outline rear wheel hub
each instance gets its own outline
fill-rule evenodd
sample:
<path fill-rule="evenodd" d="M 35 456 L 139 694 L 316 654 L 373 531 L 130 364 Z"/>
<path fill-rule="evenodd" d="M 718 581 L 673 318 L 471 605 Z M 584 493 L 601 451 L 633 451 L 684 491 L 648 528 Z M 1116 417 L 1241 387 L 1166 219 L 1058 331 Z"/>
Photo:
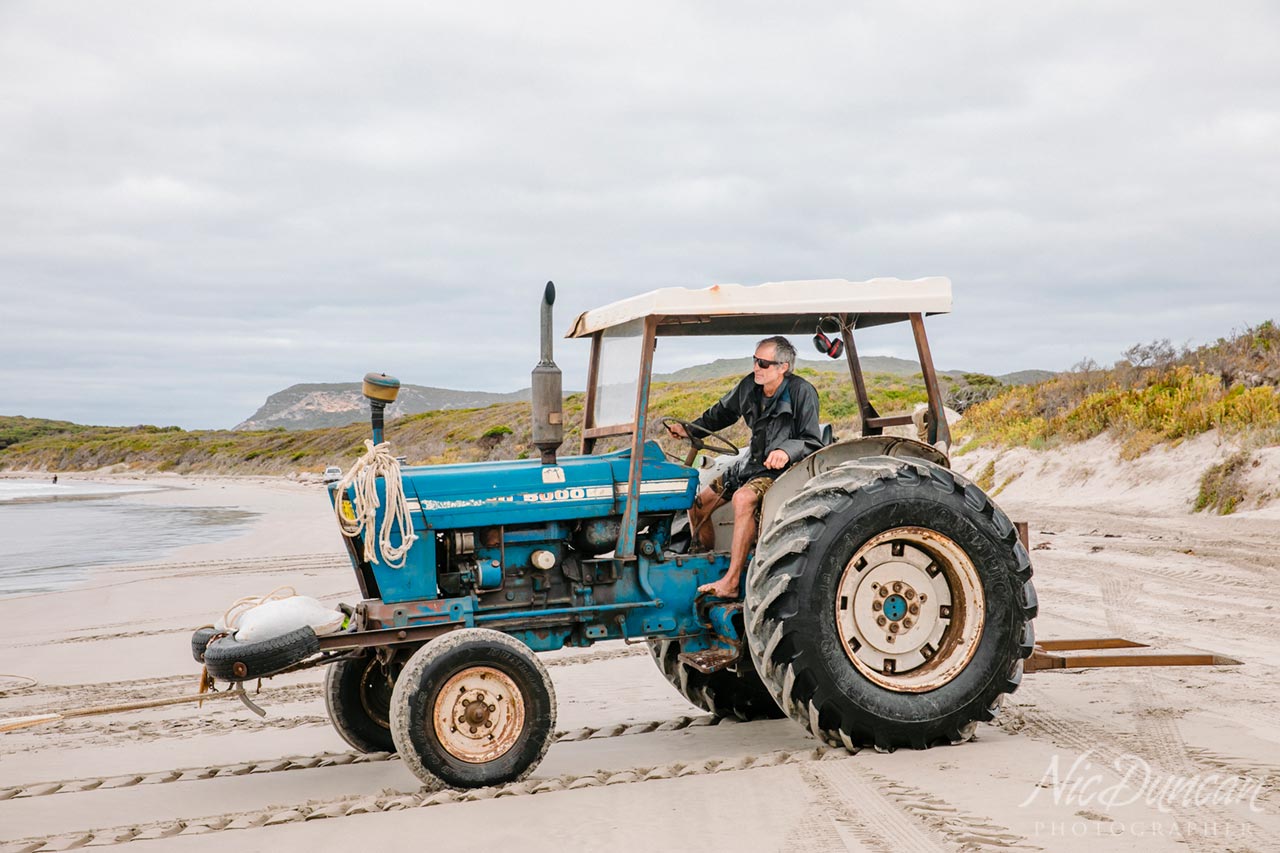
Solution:
<path fill-rule="evenodd" d="M 879 686 L 902 692 L 925 692 L 947 683 L 970 661 L 981 635 L 984 618 L 984 598 L 978 574 L 967 554 L 948 537 L 927 528 L 903 527 L 881 533 L 860 547 L 845 567 L 837 589 L 836 620 L 844 650 L 859 671 Z"/>

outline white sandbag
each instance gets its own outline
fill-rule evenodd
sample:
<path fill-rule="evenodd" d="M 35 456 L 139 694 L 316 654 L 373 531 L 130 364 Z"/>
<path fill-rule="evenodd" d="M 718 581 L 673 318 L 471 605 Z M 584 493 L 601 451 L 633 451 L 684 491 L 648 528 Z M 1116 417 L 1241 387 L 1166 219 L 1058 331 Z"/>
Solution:
<path fill-rule="evenodd" d="M 319 637 L 333 633 L 340 629 L 345 617 L 343 612 L 327 608 L 314 598 L 296 595 L 287 598 L 267 600 L 240 615 L 235 636 L 239 642 L 259 642 L 280 636 L 304 626 L 310 626 Z"/>
<path fill-rule="evenodd" d="M 249 611 L 267 601 L 292 597 L 298 594 L 294 587 L 285 585 L 278 587 L 265 595 L 254 595 L 242 597 L 232 604 L 214 623 L 214 630 L 234 632 L 239 626 L 241 617 Z"/>

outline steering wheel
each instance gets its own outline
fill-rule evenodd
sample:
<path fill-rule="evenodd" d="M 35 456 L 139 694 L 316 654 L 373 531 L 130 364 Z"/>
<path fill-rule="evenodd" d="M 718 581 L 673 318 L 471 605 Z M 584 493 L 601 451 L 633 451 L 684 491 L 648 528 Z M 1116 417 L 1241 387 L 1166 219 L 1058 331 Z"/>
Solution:
<path fill-rule="evenodd" d="M 670 423 L 678 424 L 684 428 L 690 448 L 683 462 L 684 466 L 691 467 L 698 451 L 703 450 L 718 454 L 736 455 L 741 451 L 736 445 L 719 433 L 677 418 L 663 417 L 660 421 L 660 425 L 670 431 Z"/>

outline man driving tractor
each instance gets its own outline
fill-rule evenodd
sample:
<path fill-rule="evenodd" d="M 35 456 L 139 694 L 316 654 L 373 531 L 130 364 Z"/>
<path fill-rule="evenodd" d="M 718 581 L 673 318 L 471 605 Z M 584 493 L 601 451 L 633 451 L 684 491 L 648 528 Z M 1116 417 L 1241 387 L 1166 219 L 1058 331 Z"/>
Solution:
<path fill-rule="evenodd" d="M 751 431 L 749 454 L 698 494 L 688 516 L 694 544 L 708 550 L 714 547 L 714 529 L 709 516 L 727 501 L 733 501 L 734 522 L 729 569 L 719 581 L 698 588 L 720 598 L 738 598 L 741 576 L 758 531 L 761 502 L 776 478 L 792 465 L 822 447 L 818 395 L 813 385 L 793 372 L 796 350 L 784 336 L 774 336 L 760 341 L 755 348 L 752 372 L 690 424 L 705 433 L 725 429 L 743 418 Z M 667 428 L 680 439 L 689 437 L 683 425 L 672 422 Z"/>

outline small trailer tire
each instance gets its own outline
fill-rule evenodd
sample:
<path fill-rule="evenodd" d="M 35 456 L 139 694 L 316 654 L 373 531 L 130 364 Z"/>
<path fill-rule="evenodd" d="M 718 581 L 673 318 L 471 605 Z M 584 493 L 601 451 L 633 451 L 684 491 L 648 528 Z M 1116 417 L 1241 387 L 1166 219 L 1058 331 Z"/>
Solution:
<path fill-rule="evenodd" d="M 205 657 L 205 652 L 210 640 L 216 635 L 222 632 L 212 626 L 203 626 L 194 632 L 191 639 L 192 652 L 194 660 L 199 663 L 204 663 Z"/>
<path fill-rule="evenodd" d="M 218 638 L 209 643 L 205 649 L 204 662 L 211 677 L 230 682 L 242 682 L 275 674 L 319 652 L 319 641 L 312 627 L 304 626 L 280 636 L 252 643 L 238 642 L 233 635 Z"/>

